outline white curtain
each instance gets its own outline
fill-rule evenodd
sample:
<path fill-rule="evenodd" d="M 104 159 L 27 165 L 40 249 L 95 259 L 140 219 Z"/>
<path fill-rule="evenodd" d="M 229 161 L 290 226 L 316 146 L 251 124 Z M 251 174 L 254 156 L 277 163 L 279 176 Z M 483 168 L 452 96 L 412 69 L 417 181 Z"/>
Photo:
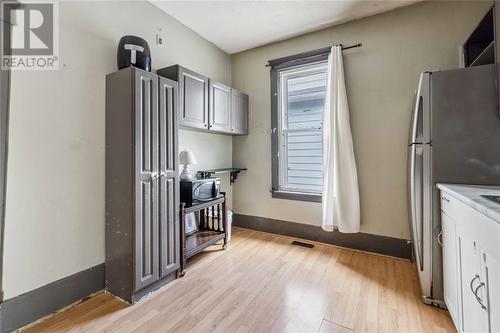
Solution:
<path fill-rule="evenodd" d="M 349 111 L 345 84 L 342 51 L 342 46 L 333 46 L 328 61 L 328 68 L 327 89 L 323 127 L 323 148 L 324 154 L 323 161 L 324 179 L 322 203 L 323 214 L 322 221 L 322 228 L 326 231 L 333 231 L 336 225 L 340 232 L 351 233 L 360 232 L 360 210 L 357 174 L 349 117 Z"/>

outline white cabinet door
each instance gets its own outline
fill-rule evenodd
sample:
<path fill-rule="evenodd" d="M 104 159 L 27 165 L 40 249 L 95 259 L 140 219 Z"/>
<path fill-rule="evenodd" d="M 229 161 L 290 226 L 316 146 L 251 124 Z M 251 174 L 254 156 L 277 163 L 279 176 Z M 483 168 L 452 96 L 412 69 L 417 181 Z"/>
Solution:
<path fill-rule="evenodd" d="M 459 281 L 458 258 L 458 253 L 456 229 L 456 225 L 454 221 L 449 218 L 446 214 L 442 213 L 441 218 L 443 236 L 442 240 L 443 246 L 443 271 L 444 293 L 444 300 L 448 308 L 450 314 L 456 327 L 459 331 L 461 330 L 460 317 L 460 310 L 459 306 L 460 302 Z"/>
<path fill-rule="evenodd" d="M 484 321 L 483 316 L 484 311 L 478 301 L 474 293 L 477 289 L 483 280 L 480 275 L 480 264 L 479 247 L 475 241 L 467 236 L 467 231 L 459 230 L 459 243 L 461 263 L 461 273 L 462 305 L 463 320 L 462 321 L 462 330 L 467 333 L 486 332 L 486 327 L 484 327 Z"/>
<path fill-rule="evenodd" d="M 482 265 L 482 275 L 484 278 L 485 287 L 479 291 L 482 302 L 486 308 L 487 315 L 484 324 L 488 332 L 495 333 L 500 332 L 500 263 L 494 260 L 492 255 L 483 251 L 481 252 Z"/>

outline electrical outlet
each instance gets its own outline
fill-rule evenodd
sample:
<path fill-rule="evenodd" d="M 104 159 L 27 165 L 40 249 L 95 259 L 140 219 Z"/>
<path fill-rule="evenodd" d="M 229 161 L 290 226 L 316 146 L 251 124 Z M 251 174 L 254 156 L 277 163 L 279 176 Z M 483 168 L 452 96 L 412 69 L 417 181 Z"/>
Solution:
<path fill-rule="evenodd" d="M 163 45 L 163 38 L 160 34 L 156 34 L 156 45 Z"/>

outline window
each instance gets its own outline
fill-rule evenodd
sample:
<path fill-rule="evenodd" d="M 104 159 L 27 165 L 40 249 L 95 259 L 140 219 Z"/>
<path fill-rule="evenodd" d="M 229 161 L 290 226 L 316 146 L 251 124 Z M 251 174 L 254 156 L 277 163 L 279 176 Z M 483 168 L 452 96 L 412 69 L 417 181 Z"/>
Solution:
<path fill-rule="evenodd" d="M 327 80 L 327 57 L 323 56 L 321 60 L 316 58 L 309 61 L 291 62 L 295 64 L 272 69 L 271 75 L 273 90 L 273 178 L 273 197 L 309 201 L 320 201 L 323 187 L 323 170 L 322 123 L 323 119 Z"/>

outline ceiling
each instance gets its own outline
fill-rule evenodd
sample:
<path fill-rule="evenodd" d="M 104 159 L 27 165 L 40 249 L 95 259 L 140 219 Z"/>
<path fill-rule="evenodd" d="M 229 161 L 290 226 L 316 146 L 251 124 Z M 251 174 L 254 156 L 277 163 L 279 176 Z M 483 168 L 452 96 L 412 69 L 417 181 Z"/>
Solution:
<path fill-rule="evenodd" d="M 326 1 L 195 1 L 166 1 L 150 0 L 153 4 L 229 54 L 235 53 L 299 35 L 356 19 L 384 12 L 420 1 L 420 0 L 389 0 L 374 1 L 360 0 L 340 1 L 336 0 Z"/>

